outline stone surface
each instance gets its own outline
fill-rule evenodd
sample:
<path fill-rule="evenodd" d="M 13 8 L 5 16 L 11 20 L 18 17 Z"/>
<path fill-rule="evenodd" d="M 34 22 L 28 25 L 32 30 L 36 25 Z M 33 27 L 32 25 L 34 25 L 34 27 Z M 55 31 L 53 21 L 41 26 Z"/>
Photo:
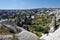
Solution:
<path fill-rule="evenodd" d="M 16 36 L 18 40 L 40 40 L 36 35 L 30 32 L 26 31 L 22 31 L 19 35 L 18 33 L 17 36 Z"/>
<path fill-rule="evenodd" d="M 32 33 L 27 31 L 24 29 L 20 27 L 16 27 L 21 30 L 20 33 L 15 34 L 13 35 L 14 34 L 10 35 L 0 35 L 0 40 L 40 40 L 39 37 Z"/>
<path fill-rule="evenodd" d="M 50 32 L 47 34 L 41 35 L 43 36 L 39 38 L 42 40 L 60 40 L 60 25 L 56 27 L 58 27 L 56 30 L 54 29 L 56 25 L 56 17 L 54 16 L 51 23 L 50 28 Z M 55 30 L 55 31 L 54 32 L 54 30 Z"/>
<path fill-rule="evenodd" d="M 52 21 L 50 25 L 50 32 L 48 33 L 51 33 L 55 31 L 56 23 L 56 16 L 53 16 Z"/>
<path fill-rule="evenodd" d="M 49 36 L 48 36 L 46 40 L 60 40 L 60 29 L 59 27 L 56 31 Z"/>
<path fill-rule="evenodd" d="M 59 28 L 53 33 L 49 33 L 47 36 L 46 34 L 39 38 L 42 40 L 60 40 L 60 28 Z"/>
<path fill-rule="evenodd" d="M 55 15 L 57 19 L 56 20 L 57 22 L 60 18 L 60 10 L 55 10 L 57 11 L 50 12 L 49 15 L 54 14 Z"/>
<path fill-rule="evenodd" d="M 13 36 L 11 35 L 0 35 L 0 40 L 12 40 L 13 38 Z"/>

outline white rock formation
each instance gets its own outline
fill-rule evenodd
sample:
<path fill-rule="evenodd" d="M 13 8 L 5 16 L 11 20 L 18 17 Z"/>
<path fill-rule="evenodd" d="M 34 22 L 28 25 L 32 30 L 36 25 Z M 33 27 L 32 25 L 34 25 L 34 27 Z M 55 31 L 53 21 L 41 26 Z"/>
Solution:
<path fill-rule="evenodd" d="M 15 34 L 15 39 L 14 39 L 13 35 L 0 35 L 0 39 L 3 40 L 13 40 L 11 39 L 17 40 L 40 40 L 39 37 L 32 33 L 25 30 L 26 31 L 23 31 L 19 33 Z"/>
<path fill-rule="evenodd" d="M 60 18 L 60 10 L 55 10 L 57 11 L 50 12 L 49 15 L 54 14 L 55 15 L 57 19 L 56 20 L 57 22 Z"/>
<path fill-rule="evenodd" d="M 26 31 L 22 31 L 22 32 L 16 35 L 17 39 L 20 40 L 40 40 L 36 35 L 30 32 Z"/>
<path fill-rule="evenodd" d="M 51 24 L 49 25 L 50 29 L 50 32 L 48 33 L 53 33 L 55 31 L 56 23 L 56 16 L 53 16 Z"/>
<path fill-rule="evenodd" d="M 46 34 L 39 38 L 42 40 L 60 40 L 60 28 L 59 28 L 53 33 L 49 33 L 48 35 Z"/>
<path fill-rule="evenodd" d="M 22 28 L 15 25 L 17 29 L 21 29 L 17 31 L 21 31 L 19 33 L 15 34 L 14 33 L 15 39 L 12 34 L 8 35 L 0 35 L 0 40 L 14 40 L 12 39 L 17 40 L 40 40 L 39 37 L 35 35 L 35 34 L 28 31 Z M 12 29 L 10 30 L 15 30 L 15 27 L 7 24 L 2 24 L 4 25 L 8 28 Z M 1 23 L 0 26 L 2 26 Z"/>
<path fill-rule="evenodd" d="M 55 32 L 48 36 L 47 35 L 47 39 L 45 40 L 60 40 L 60 28 L 58 28 Z"/>
<path fill-rule="evenodd" d="M 49 34 L 48 34 L 41 35 L 43 36 L 39 38 L 42 40 L 60 40 L 60 25 L 59 25 L 57 30 L 54 29 L 56 25 L 56 17 L 54 16 L 51 23 L 50 27 L 50 31 Z"/>

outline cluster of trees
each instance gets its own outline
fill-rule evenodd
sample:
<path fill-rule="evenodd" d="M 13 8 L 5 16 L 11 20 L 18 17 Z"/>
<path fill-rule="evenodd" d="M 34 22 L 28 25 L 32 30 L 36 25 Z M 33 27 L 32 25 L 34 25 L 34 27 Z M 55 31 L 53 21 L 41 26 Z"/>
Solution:
<path fill-rule="evenodd" d="M 19 27 L 23 27 L 25 29 L 29 31 L 28 25 L 31 25 L 32 24 L 32 20 L 31 15 L 29 17 L 25 16 L 25 18 L 21 20 L 22 19 L 18 17 L 15 21 L 16 23 Z M 25 21 L 22 21 L 23 20 Z"/>

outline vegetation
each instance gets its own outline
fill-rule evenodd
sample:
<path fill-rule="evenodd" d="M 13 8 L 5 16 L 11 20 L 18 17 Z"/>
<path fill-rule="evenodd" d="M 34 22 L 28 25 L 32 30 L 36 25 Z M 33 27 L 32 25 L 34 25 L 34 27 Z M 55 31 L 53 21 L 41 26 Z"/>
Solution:
<path fill-rule="evenodd" d="M 0 17 L 0 21 L 1 19 L 15 19 L 15 18 L 18 18 L 14 21 L 16 23 L 16 25 L 22 27 L 28 31 L 32 32 L 33 33 L 40 37 L 42 36 L 42 33 L 46 34 L 49 33 L 49 30 L 50 30 L 49 25 L 50 25 L 52 18 L 54 16 L 54 14 L 51 15 L 50 16 L 48 15 L 49 11 L 54 11 L 52 9 L 49 10 L 49 9 L 46 9 L 46 8 L 44 9 L 44 8 L 40 9 L 38 8 L 38 9 L 30 9 L 30 10 L 16 10 L 14 11 L 14 10 L 10 10 L 9 12 L 7 9 L 5 12 L 4 10 L 1 10 L 1 14 L 0 15 L 1 17 Z M 18 40 L 18 39 L 16 39 L 15 33 L 13 33 L 8 30 L 4 28 L 0 28 L 0 35 L 9 35 L 12 34 L 13 37 L 12 40 Z M 34 15 L 35 17 L 32 21 L 31 16 Z M 60 20 L 57 21 L 57 24 L 60 24 Z M 19 29 L 17 33 L 20 32 Z M 28 16 L 30 15 L 30 17 L 27 17 Z M 48 13 L 46 11 L 48 11 Z M 5 14 L 4 16 L 3 14 Z M 40 14 L 42 14 L 41 16 Z M 0 40 L 2 40 L 1 38 Z M 17 14 L 17 13 L 19 13 Z M 43 9 L 43 10 L 42 10 Z M 42 12 L 43 11 L 43 12 Z M 38 14 L 38 15 L 37 14 Z M 25 17 L 26 16 L 26 17 Z M 21 19 L 21 20 L 20 19 Z"/>
<path fill-rule="evenodd" d="M 7 35 L 19 33 L 20 32 L 14 32 L 10 31 L 6 28 L 0 28 L 0 35 Z"/>
<path fill-rule="evenodd" d="M 24 17 L 25 14 L 22 16 L 21 17 L 18 17 L 18 19 L 15 21 L 18 26 L 20 26 L 20 27 L 24 27 L 24 28 L 28 27 L 29 31 L 35 33 L 36 35 L 41 36 L 42 35 L 42 33 L 48 33 L 49 32 L 49 25 L 50 25 L 51 21 L 53 15 L 50 16 L 48 16 L 48 14 L 46 12 L 45 15 L 42 14 L 42 15 L 36 15 L 36 14 L 34 15 L 36 17 L 32 21 L 31 16 L 29 18 L 26 18 Z M 13 17 L 9 17 L 10 19 L 13 19 Z M 22 19 L 22 23 L 21 20 L 19 20 L 19 18 L 21 18 Z M 10 33 L 10 32 L 7 32 L 7 33 Z M 2 31 L 2 32 L 4 32 Z M 24 19 L 25 19 L 25 20 Z M 24 21 L 23 21 L 24 20 Z M 24 25 L 25 25 L 25 26 Z M 28 25 L 28 26 L 27 26 Z"/>
<path fill-rule="evenodd" d="M 49 32 L 49 26 L 51 22 L 52 18 L 52 16 L 42 15 L 44 16 L 39 17 L 41 16 L 36 16 L 32 21 L 32 25 L 29 25 L 29 30 L 39 36 L 42 36 L 42 33 L 46 33 L 45 34 Z"/>
<path fill-rule="evenodd" d="M 6 35 L 11 33 L 7 30 L 3 28 L 0 28 L 0 34 L 2 35 Z"/>
<path fill-rule="evenodd" d="M 60 19 L 55 23 L 60 24 Z"/>
<path fill-rule="evenodd" d="M 33 25 L 33 28 L 35 28 L 35 31 L 44 33 L 48 33 L 48 29 L 45 27 L 41 25 Z"/>

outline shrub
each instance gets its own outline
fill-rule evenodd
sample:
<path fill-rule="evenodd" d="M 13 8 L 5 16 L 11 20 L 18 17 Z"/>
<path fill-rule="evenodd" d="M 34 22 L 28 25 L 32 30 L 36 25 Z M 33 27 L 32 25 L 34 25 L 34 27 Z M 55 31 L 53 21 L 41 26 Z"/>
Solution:
<path fill-rule="evenodd" d="M 48 33 L 49 31 L 49 29 L 48 28 L 41 25 L 33 25 L 33 28 L 35 28 L 35 31 L 39 32 Z"/>
<path fill-rule="evenodd" d="M 35 32 L 36 35 L 40 37 L 42 36 L 42 32 Z"/>

